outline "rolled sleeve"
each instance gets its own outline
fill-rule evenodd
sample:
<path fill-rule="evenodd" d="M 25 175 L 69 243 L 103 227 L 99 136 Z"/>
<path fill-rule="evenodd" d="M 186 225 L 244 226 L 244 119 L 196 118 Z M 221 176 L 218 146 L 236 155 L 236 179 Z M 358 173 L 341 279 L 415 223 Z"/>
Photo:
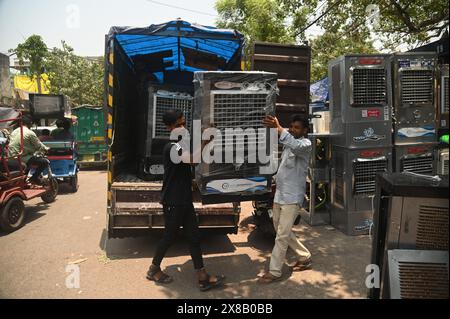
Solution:
<path fill-rule="evenodd" d="M 285 146 L 291 149 L 292 152 L 296 155 L 300 155 L 310 151 L 311 149 L 311 142 L 310 140 L 306 138 L 302 138 L 298 139 L 294 138 L 287 130 L 283 130 L 283 131 L 280 135 L 279 142 L 283 144 Z"/>

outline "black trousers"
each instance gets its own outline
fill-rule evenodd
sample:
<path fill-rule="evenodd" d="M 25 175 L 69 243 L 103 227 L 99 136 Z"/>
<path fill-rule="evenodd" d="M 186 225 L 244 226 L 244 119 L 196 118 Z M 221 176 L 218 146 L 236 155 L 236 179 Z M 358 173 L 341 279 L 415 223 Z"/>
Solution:
<path fill-rule="evenodd" d="M 169 206 L 165 205 L 163 206 L 165 225 L 165 231 L 163 237 L 158 244 L 155 255 L 153 259 L 152 264 L 159 266 L 171 245 L 174 243 L 180 226 L 183 226 L 184 231 L 189 243 L 189 248 L 194 267 L 196 270 L 203 268 L 203 262 L 202 253 L 200 245 L 200 237 L 197 219 L 196 216 L 193 205 L 176 206 Z"/>
<path fill-rule="evenodd" d="M 47 160 L 44 158 L 36 157 L 34 156 L 30 158 L 27 163 L 28 170 L 29 170 L 31 165 L 33 165 L 37 167 L 33 175 L 32 174 L 32 178 L 36 178 L 44 171 L 48 164 Z"/>

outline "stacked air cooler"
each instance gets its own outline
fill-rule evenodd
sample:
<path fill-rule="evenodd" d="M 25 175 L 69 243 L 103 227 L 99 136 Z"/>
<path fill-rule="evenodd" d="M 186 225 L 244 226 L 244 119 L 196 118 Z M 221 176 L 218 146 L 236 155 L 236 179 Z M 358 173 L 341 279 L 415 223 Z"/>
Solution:
<path fill-rule="evenodd" d="M 331 133 L 336 136 L 332 139 L 332 153 L 331 224 L 348 235 L 368 234 L 371 226 L 373 206 L 373 197 L 375 193 L 375 178 L 378 173 L 391 171 L 392 130 L 391 111 L 392 113 L 391 74 L 389 55 L 345 55 L 329 63 Z"/>
<path fill-rule="evenodd" d="M 436 53 L 418 52 L 416 53 L 401 53 L 392 55 L 391 59 L 393 78 L 394 124 L 393 140 L 394 144 L 394 171 L 399 172 L 409 172 L 430 175 L 436 174 L 436 158 L 435 149 L 437 142 L 436 111 L 437 101 L 435 94 L 437 76 L 436 67 Z"/>
<path fill-rule="evenodd" d="M 438 91 L 439 95 L 438 99 L 439 105 L 438 109 L 439 113 L 438 122 L 438 137 L 449 133 L 449 64 L 441 65 L 439 70 L 438 85 L 439 90 Z M 449 151 L 448 146 L 447 148 L 439 150 L 438 159 L 437 169 L 437 173 L 443 175 L 448 175 L 449 155 Z"/>
<path fill-rule="evenodd" d="M 211 154 L 220 154 L 216 159 L 220 158 L 222 162 L 207 163 L 204 161 L 196 167 L 196 177 L 204 203 L 213 203 L 262 199 L 270 193 L 271 174 L 259 170 L 266 165 L 257 154 L 260 149 L 269 152 L 270 140 L 267 129 L 263 128 L 262 121 L 267 114 L 274 114 L 277 85 L 277 77 L 276 73 L 258 72 L 196 72 L 194 76 L 195 95 L 194 112 L 193 119 L 201 121 L 202 128 L 214 127 L 218 134 L 211 143 L 213 147 Z M 229 130 L 241 129 L 241 133 L 234 131 L 232 135 Z M 248 134 L 250 129 L 256 134 Z M 238 157 L 239 151 L 242 157 Z"/>
<path fill-rule="evenodd" d="M 147 122 L 146 128 L 145 137 L 141 142 L 141 159 L 139 167 L 139 174 L 142 179 L 149 180 L 161 180 L 164 172 L 162 155 L 164 146 L 170 141 L 170 134 L 163 122 L 162 118 L 165 112 L 172 109 L 177 109 L 183 112 L 186 120 L 186 129 L 190 130 L 192 123 L 193 96 L 187 93 L 183 93 L 172 91 L 167 91 L 151 85 L 148 90 L 148 106 L 146 109 L 147 115 L 144 117 Z"/>
<path fill-rule="evenodd" d="M 439 115 L 439 127 L 443 132 L 448 134 L 449 126 L 449 67 L 448 63 L 440 66 L 439 71 L 438 85 L 439 89 L 438 94 L 439 94 L 438 98 L 439 108 L 438 107 Z"/>
<path fill-rule="evenodd" d="M 444 177 L 439 181 L 427 176 L 419 177 L 395 173 L 378 177 L 376 202 L 375 207 L 372 252 L 372 264 L 378 265 L 381 285 L 370 290 L 370 297 L 375 298 L 409 299 L 436 298 L 448 299 L 449 295 L 448 249 L 449 227 L 448 177 Z"/>

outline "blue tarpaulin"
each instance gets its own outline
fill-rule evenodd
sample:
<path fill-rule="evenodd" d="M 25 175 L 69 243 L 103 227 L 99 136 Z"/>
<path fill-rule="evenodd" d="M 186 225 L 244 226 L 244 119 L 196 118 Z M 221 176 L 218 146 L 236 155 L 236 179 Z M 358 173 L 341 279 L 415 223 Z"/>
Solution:
<path fill-rule="evenodd" d="M 140 59 L 153 59 L 151 64 L 154 65 L 153 73 L 160 79 L 162 72 L 172 70 L 192 72 L 206 70 L 212 65 L 211 69 L 225 70 L 241 57 L 244 43 L 244 37 L 239 31 L 197 25 L 181 20 L 175 20 L 163 24 L 153 25 L 143 28 L 119 27 L 112 27 L 108 35 L 109 39 L 116 39 L 122 50 L 128 58 L 130 66 L 135 67 Z"/>
<path fill-rule="evenodd" d="M 328 81 L 328 77 L 326 77 L 310 85 L 310 89 L 311 99 L 312 102 L 324 102 L 324 103 L 329 100 Z"/>

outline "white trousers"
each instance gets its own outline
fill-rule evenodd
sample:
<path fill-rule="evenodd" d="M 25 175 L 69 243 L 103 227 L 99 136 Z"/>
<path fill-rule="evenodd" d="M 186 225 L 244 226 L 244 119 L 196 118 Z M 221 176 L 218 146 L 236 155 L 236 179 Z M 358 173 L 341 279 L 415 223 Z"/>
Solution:
<path fill-rule="evenodd" d="M 269 272 L 274 276 L 280 277 L 282 274 L 281 270 L 286 258 L 287 249 L 291 248 L 295 254 L 298 261 L 304 261 L 311 257 L 311 253 L 309 251 L 301 242 L 292 231 L 293 224 L 299 213 L 299 205 L 295 204 L 283 204 L 273 203 L 273 221 L 276 232 L 275 244 L 272 253 L 270 263 Z"/>

